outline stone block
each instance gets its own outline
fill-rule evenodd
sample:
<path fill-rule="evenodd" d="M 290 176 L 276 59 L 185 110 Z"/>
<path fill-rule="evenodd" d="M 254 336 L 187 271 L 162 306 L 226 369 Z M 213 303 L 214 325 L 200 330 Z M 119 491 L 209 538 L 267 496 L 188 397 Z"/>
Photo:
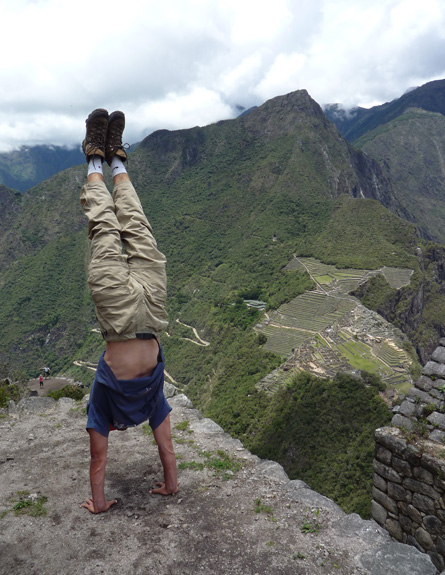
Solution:
<path fill-rule="evenodd" d="M 404 457 L 410 464 L 414 466 L 418 465 L 420 460 L 421 460 L 422 455 L 422 451 L 417 447 L 413 445 L 409 444 L 408 444 L 405 451 Z"/>
<path fill-rule="evenodd" d="M 406 417 L 398 413 L 397 412 L 392 419 L 391 423 L 392 425 L 401 429 L 404 429 L 408 431 L 412 431 L 414 427 L 414 425 L 412 421 Z"/>
<path fill-rule="evenodd" d="M 375 431 L 375 441 L 392 452 L 398 455 L 403 455 L 407 445 L 407 441 L 401 434 L 400 430 L 390 427 L 386 427 L 384 428 L 380 428 Z"/>
<path fill-rule="evenodd" d="M 445 347 L 441 346 L 440 346 L 432 353 L 431 358 L 431 360 L 438 363 L 445 364 Z"/>
<path fill-rule="evenodd" d="M 391 465 L 392 458 L 392 454 L 389 450 L 384 447 L 377 444 L 375 450 L 375 458 L 386 465 Z"/>
<path fill-rule="evenodd" d="M 428 532 L 433 534 L 434 535 L 440 535 L 442 530 L 442 523 L 439 518 L 434 515 L 428 515 L 423 518 L 423 523 Z"/>
<path fill-rule="evenodd" d="M 412 505 L 408 505 L 407 512 L 408 516 L 416 523 L 420 526 L 422 524 L 423 518 L 422 514 Z"/>
<path fill-rule="evenodd" d="M 385 480 L 381 476 L 374 472 L 373 477 L 373 483 L 376 488 L 385 493 L 386 493 L 387 489 L 387 484 Z"/>
<path fill-rule="evenodd" d="M 434 500 L 424 495 L 418 493 L 414 493 L 412 505 L 419 511 L 431 515 L 435 513 L 435 509 Z"/>
<path fill-rule="evenodd" d="M 384 526 L 386 519 L 387 521 L 388 514 L 387 510 L 381 505 L 377 502 L 373 500 L 372 502 L 371 500 L 371 515 L 374 520 L 379 524 L 382 526 Z"/>
<path fill-rule="evenodd" d="M 402 514 L 400 514 L 398 518 L 402 530 L 408 534 L 412 534 L 412 522 L 410 518 Z"/>
<path fill-rule="evenodd" d="M 374 468 L 375 472 L 385 479 L 391 481 L 395 483 L 401 483 L 402 479 L 401 475 L 393 469 L 374 459 Z"/>
<path fill-rule="evenodd" d="M 445 563 L 444 559 L 441 555 L 434 551 L 428 551 L 428 555 L 429 555 L 434 565 L 438 570 L 438 571 L 442 571 L 445 567 Z"/>
<path fill-rule="evenodd" d="M 413 492 L 425 495 L 434 500 L 438 500 L 440 498 L 440 494 L 431 486 L 419 481 L 410 478 L 406 478 L 403 482 L 403 486 L 404 488 Z"/>
<path fill-rule="evenodd" d="M 407 544 L 412 546 L 419 550 L 421 553 L 425 553 L 425 549 L 423 549 L 414 536 L 408 536 L 406 542 Z"/>
<path fill-rule="evenodd" d="M 433 387 L 437 390 L 441 389 L 444 385 L 445 387 L 445 379 L 439 379 L 441 378 L 433 380 Z"/>
<path fill-rule="evenodd" d="M 434 542 L 430 534 L 424 528 L 420 527 L 416 530 L 415 535 L 416 539 L 423 548 L 427 550 L 432 550 L 434 547 Z"/>
<path fill-rule="evenodd" d="M 432 473 L 429 471 L 421 467 L 414 467 L 412 471 L 413 471 L 413 476 L 418 480 L 429 485 L 433 485 L 434 481 L 434 477 Z"/>
<path fill-rule="evenodd" d="M 445 338 L 441 338 L 439 341 L 439 345 L 442 346 L 444 346 L 445 348 Z"/>
<path fill-rule="evenodd" d="M 415 403 L 411 401 L 407 400 L 405 400 L 401 405 L 398 412 L 399 414 L 404 416 L 408 418 L 410 418 L 414 415 L 415 407 Z"/>
<path fill-rule="evenodd" d="M 377 489 L 378 488 L 373 487 L 372 494 L 375 501 L 381 505 L 388 511 L 392 513 L 397 516 L 398 512 L 397 504 L 384 493 Z"/>
<path fill-rule="evenodd" d="M 430 394 L 419 389 L 415 387 L 414 387 L 412 388 L 411 388 L 408 394 L 408 398 L 411 398 L 414 402 L 418 404 L 419 403 L 430 404 L 434 399 Z"/>
<path fill-rule="evenodd" d="M 422 374 L 425 375 L 434 377 L 445 378 L 445 365 L 442 363 L 438 363 L 434 361 L 428 361 L 422 371 Z"/>
<path fill-rule="evenodd" d="M 436 541 L 436 549 L 441 555 L 445 556 L 445 541 L 443 538 L 439 537 Z"/>
<path fill-rule="evenodd" d="M 439 412 L 434 411 L 434 412 L 430 414 L 427 418 L 428 423 L 432 425 L 437 426 L 441 431 L 445 430 L 445 414 L 437 413 Z"/>
<path fill-rule="evenodd" d="M 441 431 L 440 429 L 435 429 L 429 434 L 429 439 L 438 443 L 445 444 L 445 431 Z"/>
<path fill-rule="evenodd" d="M 417 379 L 414 386 L 423 391 L 428 392 L 433 388 L 433 381 L 429 377 L 422 375 Z"/>
<path fill-rule="evenodd" d="M 438 455 L 442 450 L 438 445 L 437 450 L 437 454 L 434 456 L 426 452 L 422 454 L 421 463 L 422 466 L 432 472 L 433 476 L 441 477 L 445 478 L 445 466 L 444 455 L 442 452 L 442 456 Z"/>
<path fill-rule="evenodd" d="M 385 523 L 385 527 L 391 536 L 398 541 L 402 541 L 403 537 L 403 533 L 400 524 L 397 520 L 393 519 L 387 519 Z"/>
<path fill-rule="evenodd" d="M 397 501 L 401 501 L 405 502 L 408 501 L 408 495 L 405 489 L 399 484 L 388 482 L 387 487 L 387 494 L 390 499 Z"/>
<path fill-rule="evenodd" d="M 395 456 L 393 456 L 392 463 L 392 467 L 400 474 L 405 477 L 412 477 L 412 473 L 410 464 L 406 461 Z"/>

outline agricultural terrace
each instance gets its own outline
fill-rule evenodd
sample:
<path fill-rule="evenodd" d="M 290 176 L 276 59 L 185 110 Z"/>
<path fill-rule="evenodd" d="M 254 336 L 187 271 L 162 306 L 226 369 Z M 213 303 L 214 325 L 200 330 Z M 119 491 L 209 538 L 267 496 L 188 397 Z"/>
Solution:
<path fill-rule="evenodd" d="M 364 307 L 357 299 L 349 295 L 359 284 L 377 273 L 383 273 L 391 286 L 398 289 L 410 281 L 412 270 L 392 268 L 383 268 L 377 272 L 368 270 L 340 269 L 324 264 L 312 258 L 294 258 L 285 269 L 305 269 L 317 284 L 316 289 L 299 296 L 272 313 L 265 314 L 264 321 L 255 328 L 267 336 L 265 349 L 286 357 L 285 369 L 295 368 L 330 377 L 341 371 L 353 372 L 362 370 L 378 374 L 386 384 L 404 390 L 411 385 L 410 368 L 412 360 L 402 347 L 403 335 L 380 316 Z M 276 379 L 262 381 L 260 386 L 273 390 L 276 386 Z"/>

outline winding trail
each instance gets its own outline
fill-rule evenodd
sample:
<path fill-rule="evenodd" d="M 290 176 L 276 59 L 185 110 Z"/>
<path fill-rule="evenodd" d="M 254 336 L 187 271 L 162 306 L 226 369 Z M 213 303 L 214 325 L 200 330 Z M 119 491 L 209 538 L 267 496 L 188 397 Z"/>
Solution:
<path fill-rule="evenodd" d="M 202 339 L 195 328 L 186 324 L 182 322 L 178 319 L 176 319 L 176 322 L 192 330 L 195 336 L 199 341 L 195 341 L 189 338 L 181 338 L 184 340 L 190 341 L 196 344 L 196 345 L 206 347 L 210 345 L 210 342 L 208 342 Z"/>

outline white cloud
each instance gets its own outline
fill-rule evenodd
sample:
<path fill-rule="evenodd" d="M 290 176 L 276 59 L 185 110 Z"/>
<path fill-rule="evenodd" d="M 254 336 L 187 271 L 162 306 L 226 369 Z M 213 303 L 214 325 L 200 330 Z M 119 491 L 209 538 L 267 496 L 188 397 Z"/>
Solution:
<path fill-rule="evenodd" d="M 319 103 L 340 102 L 346 105 L 370 105 L 390 100 L 403 94 L 406 89 L 445 76 L 445 4 L 439 0 L 370 0 L 354 3 L 349 0 L 174 0 L 165 3 L 153 0 L 101 1 L 79 0 L 69 3 L 62 0 L 0 0 L 0 20 L 2 24 L 0 48 L 5 56 L 0 62 L 0 149 L 31 142 L 72 143 L 82 140 L 85 116 L 95 107 L 124 110 L 128 117 L 128 136 L 138 138 L 151 129 L 192 127 L 234 116 L 236 104 L 247 107 L 260 104 L 268 98 L 304 87 Z"/>

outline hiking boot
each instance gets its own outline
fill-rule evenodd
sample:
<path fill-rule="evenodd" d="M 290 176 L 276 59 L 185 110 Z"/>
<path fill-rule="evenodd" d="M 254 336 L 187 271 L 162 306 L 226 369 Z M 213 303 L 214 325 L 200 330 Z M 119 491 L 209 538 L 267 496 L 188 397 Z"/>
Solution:
<path fill-rule="evenodd" d="M 108 124 L 108 118 L 109 118 L 107 110 L 103 109 L 97 109 L 90 113 L 90 114 L 86 120 L 86 135 L 82 144 L 82 148 L 88 162 L 91 156 L 96 155 L 105 159 L 105 146 Z"/>
<path fill-rule="evenodd" d="M 125 116 L 123 112 L 119 111 L 115 111 L 109 116 L 108 123 L 108 128 L 105 147 L 105 157 L 108 164 L 110 165 L 114 155 L 117 155 L 122 162 L 127 161 L 127 156 L 125 148 L 122 143 L 122 136 L 125 126 Z"/>

